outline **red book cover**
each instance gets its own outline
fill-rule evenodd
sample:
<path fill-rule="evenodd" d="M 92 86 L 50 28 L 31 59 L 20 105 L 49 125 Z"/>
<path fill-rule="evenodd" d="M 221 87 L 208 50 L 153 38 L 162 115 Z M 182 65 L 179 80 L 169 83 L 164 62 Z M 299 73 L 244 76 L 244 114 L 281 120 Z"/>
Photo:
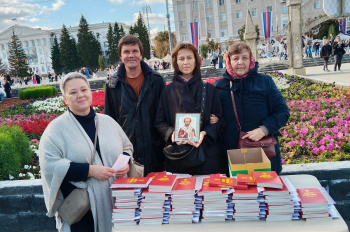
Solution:
<path fill-rule="evenodd" d="M 264 195 L 278 195 L 284 193 L 288 193 L 289 195 L 289 190 L 282 180 L 281 181 L 283 185 L 282 189 L 270 188 L 265 188 L 265 190 L 263 192 Z"/>
<path fill-rule="evenodd" d="M 328 206 L 328 202 L 326 198 L 323 195 L 318 188 L 300 188 L 298 189 L 297 190 L 297 194 L 298 193 L 302 207 L 304 206 L 308 207 L 319 206 Z"/>
<path fill-rule="evenodd" d="M 281 180 L 275 171 L 253 171 L 253 173 L 252 173 L 256 183 L 257 183 L 257 186 L 275 188 L 281 189 L 283 188 L 283 184 Z"/>
<path fill-rule="evenodd" d="M 196 177 L 190 177 L 188 178 L 181 178 L 177 179 L 173 187 L 172 191 L 195 191 Z"/>
<path fill-rule="evenodd" d="M 213 187 L 209 185 L 209 178 L 205 178 L 202 185 L 202 188 L 199 192 L 199 193 L 206 192 L 220 191 L 221 193 L 221 187 Z"/>
<path fill-rule="evenodd" d="M 111 188 L 147 188 L 152 179 L 153 178 L 147 177 L 121 177 L 123 178 L 118 178 L 112 183 Z"/>
<path fill-rule="evenodd" d="M 254 177 L 252 175 L 244 174 L 237 174 L 237 183 L 240 184 L 255 185 L 256 185 Z"/>
<path fill-rule="evenodd" d="M 149 173 L 146 177 L 149 177 L 154 178 L 158 175 L 166 175 L 166 172 L 151 172 L 153 173 Z"/>
<path fill-rule="evenodd" d="M 173 186 L 173 185 L 176 180 L 176 175 L 163 175 L 159 174 L 155 176 L 149 185 L 149 187 L 158 186 Z"/>
<path fill-rule="evenodd" d="M 245 184 L 237 184 L 237 179 L 233 178 L 224 177 L 218 176 L 211 176 L 209 179 L 209 185 L 213 187 L 233 188 L 236 189 L 247 189 L 247 185 Z"/>

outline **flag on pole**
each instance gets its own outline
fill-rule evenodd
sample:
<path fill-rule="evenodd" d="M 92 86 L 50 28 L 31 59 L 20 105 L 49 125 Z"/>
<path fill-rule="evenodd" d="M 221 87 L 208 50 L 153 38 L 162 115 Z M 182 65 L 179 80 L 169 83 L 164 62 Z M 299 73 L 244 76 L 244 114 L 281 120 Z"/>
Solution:
<path fill-rule="evenodd" d="M 263 12 L 262 15 L 262 21 L 263 27 L 264 39 L 270 38 L 271 36 L 272 17 L 272 12 Z"/>
<path fill-rule="evenodd" d="M 198 28 L 198 22 L 193 22 L 195 23 L 190 23 L 191 33 L 192 44 L 196 47 L 199 52 L 199 38 L 198 31 L 199 33 Z"/>
<path fill-rule="evenodd" d="M 339 31 L 344 33 L 345 35 L 347 31 L 347 19 L 345 18 L 341 18 L 343 19 L 339 19 Z"/>
<path fill-rule="evenodd" d="M 12 18 L 11 21 L 17 21 L 17 18 Z"/>

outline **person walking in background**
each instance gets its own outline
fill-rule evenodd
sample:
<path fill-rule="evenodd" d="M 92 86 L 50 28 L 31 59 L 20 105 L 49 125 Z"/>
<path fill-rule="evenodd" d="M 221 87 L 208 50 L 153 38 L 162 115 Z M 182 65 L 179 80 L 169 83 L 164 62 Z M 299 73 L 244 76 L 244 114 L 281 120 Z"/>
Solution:
<path fill-rule="evenodd" d="M 318 56 L 319 56 L 320 43 L 319 42 L 317 38 L 313 46 L 313 47 L 315 51 L 315 57 Z"/>
<path fill-rule="evenodd" d="M 334 65 L 334 72 L 338 66 L 338 71 L 341 71 L 341 64 L 342 58 L 345 53 L 345 45 L 342 41 L 339 36 L 337 36 L 334 41 L 333 45 L 334 53 L 335 64 Z"/>
<path fill-rule="evenodd" d="M 345 43 L 346 51 L 346 53 L 349 53 L 350 51 L 350 39 L 347 39 Z"/>
<path fill-rule="evenodd" d="M 279 45 L 279 60 L 283 59 L 281 58 L 285 59 L 285 52 L 286 54 L 285 49 L 285 45 L 283 40 Z"/>
<path fill-rule="evenodd" d="M 216 69 L 216 64 L 218 60 L 218 56 L 216 52 L 213 50 L 212 51 L 212 61 L 214 69 Z"/>
<path fill-rule="evenodd" d="M 6 97 L 6 93 L 5 92 L 2 88 L 1 83 L 0 86 L 0 102 L 3 102 L 5 97 Z"/>
<path fill-rule="evenodd" d="M 333 45 L 335 38 L 331 32 L 330 37 L 330 44 L 333 48 Z"/>
<path fill-rule="evenodd" d="M 272 53 L 273 49 L 272 45 L 269 40 L 268 42 L 267 40 L 266 47 L 267 57 L 269 60 L 270 62 L 272 58 Z"/>
<path fill-rule="evenodd" d="M 307 57 L 313 58 L 312 57 L 312 41 L 313 40 L 309 39 L 307 41 Z"/>
<path fill-rule="evenodd" d="M 118 53 L 122 63 L 118 69 L 116 74 L 110 77 L 108 84 L 106 85 L 105 98 L 105 114 L 110 116 L 121 125 L 134 147 L 134 156 L 136 161 L 144 166 L 144 176 L 151 172 L 164 171 L 164 156 L 163 152 L 164 142 L 160 135 L 154 126 L 154 122 L 156 115 L 157 106 L 165 85 L 164 79 L 161 75 L 154 71 L 143 61 L 142 57 L 144 50 L 140 39 L 132 35 L 127 35 L 120 39 L 118 46 Z"/>
<path fill-rule="evenodd" d="M 221 46 L 219 46 L 218 53 L 218 68 L 223 68 L 223 54 L 221 48 Z"/>
<path fill-rule="evenodd" d="M 83 66 L 84 75 L 88 76 L 87 77 L 87 79 L 90 79 L 90 73 L 88 68 L 84 67 Z"/>
<path fill-rule="evenodd" d="M 4 88 L 5 88 L 6 98 L 11 98 L 11 85 L 9 80 L 7 79 L 5 79 L 5 83 Z"/>
<path fill-rule="evenodd" d="M 332 48 L 329 42 L 329 40 L 325 39 L 324 40 L 323 45 L 320 53 L 320 57 L 324 59 L 324 65 L 323 70 L 325 71 L 329 71 L 327 72 L 331 71 L 328 69 L 328 65 L 329 57 L 330 57 L 332 52 Z"/>

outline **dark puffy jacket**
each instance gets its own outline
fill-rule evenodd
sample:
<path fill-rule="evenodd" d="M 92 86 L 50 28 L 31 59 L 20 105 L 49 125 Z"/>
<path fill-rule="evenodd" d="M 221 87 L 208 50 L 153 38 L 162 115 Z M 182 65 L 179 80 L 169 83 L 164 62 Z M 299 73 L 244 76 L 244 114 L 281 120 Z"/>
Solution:
<path fill-rule="evenodd" d="M 230 92 L 230 81 L 232 81 L 232 87 L 231 89 L 234 93 L 236 107 L 240 123 L 243 131 L 247 132 L 255 129 L 262 125 L 266 126 L 272 136 L 273 135 L 276 139 L 280 134 L 278 130 L 285 125 L 289 117 L 289 110 L 283 97 L 270 76 L 258 73 L 258 62 L 256 65 L 248 74 L 246 78 L 240 79 L 234 79 L 226 72 L 224 73 L 223 78 L 216 81 L 214 85 L 218 88 L 223 112 L 223 117 L 226 122 L 226 128 L 221 138 L 224 144 L 224 151 L 231 149 L 237 149 L 239 133 L 233 109 Z M 271 168 L 278 173 L 282 171 L 281 159 L 279 145 L 275 145 L 276 155 L 271 161 Z"/>
<path fill-rule="evenodd" d="M 325 57 L 330 57 L 332 54 L 332 49 L 331 45 L 327 44 L 329 45 L 324 45 L 321 50 L 320 54 L 322 58 Z"/>
<path fill-rule="evenodd" d="M 132 88 L 125 80 L 125 67 L 122 63 L 118 70 L 110 79 L 106 87 L 105 102 L 105 113 L 115 119 L 123 129 L 126 134 L 134 146 L 134 152 L 133 156 L 135 160 L 145 166 L 145 175 L 154 171 L 164 171 L 164 164 L 163 151 L 164 143 L 154 126 L 154 123 L 156 111 L 161 94 L 165 86 L 165 83 L 161 75 L 155 72 L 145 63 L 141 60 L 141 67 L 144 75 L 144 79 L 138 99 Z"/>

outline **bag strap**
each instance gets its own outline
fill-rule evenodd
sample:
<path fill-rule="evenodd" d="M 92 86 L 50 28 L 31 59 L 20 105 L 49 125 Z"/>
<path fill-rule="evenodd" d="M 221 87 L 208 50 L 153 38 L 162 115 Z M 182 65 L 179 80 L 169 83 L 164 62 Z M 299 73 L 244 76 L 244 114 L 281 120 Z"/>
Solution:
<path fill-rule="evenodd" d="M 231 95 L 232 105 L 233 103 L 233 108 L 237 124 L 237 126 L 239 130 L 240 131 L 241 131 L 241 127 L 238 116 L 235 103 L 234 95 L 233 91 L 230 90 Z M 230 88 L 231 90 L 232 84 L 232 83 L 230 80 Z"/>
<path fill-rule="evenodd" d="M 95 156 L 96 150 L 97 139 L 98 129 L 98 117 L 96 114 L 96 128 L 95 133 L 94 144 L 94 148 L 91 161 L 90 162 L 91 166 L 92 164 Z"/>
<path fill-rule="evenodd" d="M 206 102 L 206 92 L 208 91 L 206 91 L 208 84 L 206 81 L 203 81 L 202 96 L 201 103 L 201 107 L 200 111 L 201 113 L 200 128 L 202 129 L 204 117 L 205 106 Z"/>

